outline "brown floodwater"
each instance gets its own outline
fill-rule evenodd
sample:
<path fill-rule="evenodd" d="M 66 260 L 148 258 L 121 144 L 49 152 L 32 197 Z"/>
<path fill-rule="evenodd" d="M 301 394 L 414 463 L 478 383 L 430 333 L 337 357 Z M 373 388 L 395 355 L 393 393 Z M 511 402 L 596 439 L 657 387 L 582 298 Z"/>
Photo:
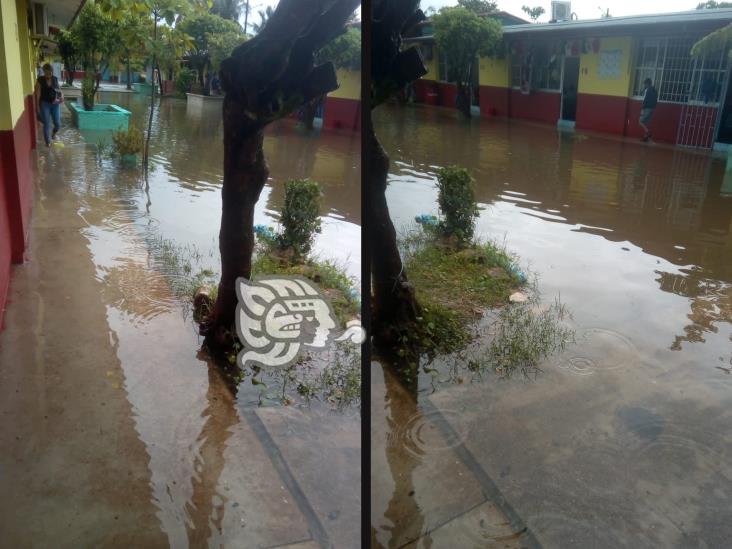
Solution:
<path fill-rule="evenodd" d="M 160 547 L 355 547 L 359 541 L 360 487 L 360 425 L 358 408 L 337 411 L 324 404 L 281 406 L 275 395 L 259 404 L 263 390 L 246 377 L 237 396 L 231 394 L 219 374 L 200 351 L 201 341 L 185 304 L 173 288 L 187 274 L 160 249 L 163 241 L 185 251 L 194 268 L 218 268 L 218 238 L 223 154 L 220 107 L 191 111 L 183 100 L 164 99 L 155 115 L 149 186 L 140 178 L 140 170 L 121 167 L 116 159 L 97 155 L 97 141 L 111 137 L 106 133 L 78 133 L 63 109 L 62 147 L 38 148 L 29 263 L 14 271 L 12 299 L 0 343 L 2 410 L 5 424 L 0 481 L 8 503 L 0 510 L 3 541 L 13 546 L 66 547 L 97 546 Z M 268 130 L 264 145 L 272 175 L 256 208 L 256 222 L 276 225 L 285 179 L 310 177 L 323 185 L 323 231 L 315 242 L 316 254 L 342 264 L 355 278 L 360 272 L 359 137 L 331 132 L 310 136 L 298 132 L 289 120 Z M 129 108 L 138 127 L 146 122 L 147 99 L 136 94 L 102 93 L 100 99 Z"/>
<path fill-rule="evenodd" d="M 484 377 L 481 382 L 445 383 L 435 389 L 428 379 L 421 379 L 418 387 L 403 388 L 388 369 L 374 363 L 372 385 L 372 545 L 384 547 L 724 547 L 732 535 L 732 213 L 732 178 L 725 176 L 725 159 L 702 153 L 576 133 L 562 133 L 551 127 L 495 120 L 460 121 L 452 110 L 391 106 L 375 111 L 375 128 L 392 160 L 387 198 L 397 228 L 407 230 L 417 214 L 437 214 L 436 170 L 451 164 L 467 167 L 476 179 L 476 197 L 482 209 L 476 234 L 505 244 L 537 278 L 544 301 L 551 302 L 558 296 L 571 312 L 577 341 L 564 352 L 545 360 L 536 379 Z"/>

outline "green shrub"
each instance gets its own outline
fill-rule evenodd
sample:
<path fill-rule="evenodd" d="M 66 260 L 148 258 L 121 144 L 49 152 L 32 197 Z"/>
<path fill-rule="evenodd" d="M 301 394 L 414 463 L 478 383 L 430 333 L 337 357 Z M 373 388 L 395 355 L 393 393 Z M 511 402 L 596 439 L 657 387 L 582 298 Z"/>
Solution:
<path fill-rule="evenodd" d="M 176 78 L 175 84 L 177 93 L 185 99 L 185 94 L 191 91 L 191 87 L 195 80 L 196 76 L 196 72 L 186 67 L 180 68 L 180 70 Z"/>
<path fill-rule="evenodd" d="M 478 210 L 473 191 L 473 180 L 466 169 L 453 166 L 440 169 L 438 173 L 438 187 L 439 191 L 438 202 L 442 216 L 439 226 L 440 230 L 444 236 L 454 237 L 462 244 L 469 242 L 473 237 Z"/>
<path fill-rule="evenodd" d="M 88 74 L 83 78 L 82 85 L 82 99 L 83 105 L 85 110 L 93 110 L 94 106 L 95 98 L 95 84 L 94 77 Z"/>
<path fill-rule="evenodd" d="M 143 132 L 133 124 L 131 124 L 128 129 L 114 132 L 112 138 L 116 152 L 121 155 L 132 155 L 140 153 L 143 149 L 144 141 Z"/>
<path fill-rule="evenodd" d="M 315 234 L 321 231 L 321 223 L 319 218 L 320 200 L 320 189 L 317 183 L 307 180 L 290 180 L 285 183 L 285 202 L 282 210 L 281 221 L 283 232 L 278 236 L 279 246 L 284 249 L 292 248 L 295 258 L 302 258 L 310 252 L 314 239 Z"/>

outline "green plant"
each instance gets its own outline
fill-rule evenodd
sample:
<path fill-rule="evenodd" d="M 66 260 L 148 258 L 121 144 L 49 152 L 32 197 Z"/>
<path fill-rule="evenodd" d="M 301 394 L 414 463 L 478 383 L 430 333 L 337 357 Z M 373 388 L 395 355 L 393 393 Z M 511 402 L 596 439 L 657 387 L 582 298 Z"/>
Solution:
<path fill-rule="evenodd" d="M 186 67 L 182 67 L 178 73 L 175 84 L 177 93 L 185 99 L 185 94 L 191 91 L 191 87 L 194 82 L 196 77 L 196 72 Z"/>
<path fill-rule="evenodd" d="M 144 143 L 143 132 L 135 126 L 132 123 L 127 130 L 121 130 L 113 133 L 112 138 L 116 152 L 121 155 L 132 155 L 140 153 L 143 149 Z"/>
<path fill-rule="evenodd" d="M 474 73 L 478 69 L 476 60 L 478 55 L 485 56 L 495 54 L 501 42 L 502 28 L 499 22 L 494 18 L 478 16 L 472 9 L 467 9 L 468 2 L 464 2 L 465 7 L 446 7 L 433 17 L 434 35 L 440 58 L 445 60 L 448 72 L 444 77 L 450 82 L 455 82 L 457 90 L 456 108 L 466 116 L 470 118 L 470 88 Z"/>
<path fill-rule="evenodd" d="M 443 218 L 440 222 L 439 227 L 444 236 L 455 237 L 460 244 L 466 244 L 472 239 L 475 227 L 475 220 L 478 214 L 478 210 L 473 191 L 473 179 L 466 169 L 453 166 L 440 169 L 438 173 L 438 187 L 439 191 L 438 202 Z"/>
<path fill-rule="evenodd" d="M 315 234 L 321 231 L 321 223 L 319 218 L 320 200 L 320 189 L 318 183 L 308 180 L 290 180 L 285 183 L 285 200 L 281 215 L 281 223 L 284 231 L 278 236 L 278 244 L 281 249 L 292 249 L 296 259 L 305 257 L 311 250 Z"/>
<path fill-rule="evenodd" d="M 95 95 L 96 91 L 94 78 L 88 74 L 83 78 L 82 85 L 82 100 L 84 109 L 89 111 L 94 109 Z"/>

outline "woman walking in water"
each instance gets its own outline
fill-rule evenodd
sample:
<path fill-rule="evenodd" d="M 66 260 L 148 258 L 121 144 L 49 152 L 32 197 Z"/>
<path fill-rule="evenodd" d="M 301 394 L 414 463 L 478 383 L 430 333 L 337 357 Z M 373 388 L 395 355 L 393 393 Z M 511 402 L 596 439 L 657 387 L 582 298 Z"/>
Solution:
<path fill-rule="evenodd" d="M 35 97 L 38 107 L 41 121 L 44 128 L 44 139 L 47 146 L 50 146 L 51 140 L 55 139 L 56 135 L 60 128 L 60 104 L 63 100 L 59 85 L 58 80 L 53 74 L 51 65 L 47 63 L 43 67 L 43 75 L 38 78 L 35 87 Z M 53 129 L 51 132 L 51 125 L 53 122 Z"/>

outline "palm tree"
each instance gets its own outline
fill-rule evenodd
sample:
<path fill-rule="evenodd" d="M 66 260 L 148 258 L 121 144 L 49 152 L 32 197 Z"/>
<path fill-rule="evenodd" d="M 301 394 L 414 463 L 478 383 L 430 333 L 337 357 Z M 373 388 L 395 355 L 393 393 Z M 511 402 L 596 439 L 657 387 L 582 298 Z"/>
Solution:
<path fill-rule="evenodd" d="M 223 18 L 239 22 L 238 21 L 244 6 L 247 0 L 213 0 L 213 4 L 209 11 L 212 13 L 218 15 Z"/>
<path fill-rule="evenodd" d="M 264 27 L 267 21 L 273 13 L 274 11 L 272 7 L 268 6 L 265 10 L 257 10 L 260 17 L 260 24 L 252 23 L 252 29 L 254 34 L 258 34 Z"/>

